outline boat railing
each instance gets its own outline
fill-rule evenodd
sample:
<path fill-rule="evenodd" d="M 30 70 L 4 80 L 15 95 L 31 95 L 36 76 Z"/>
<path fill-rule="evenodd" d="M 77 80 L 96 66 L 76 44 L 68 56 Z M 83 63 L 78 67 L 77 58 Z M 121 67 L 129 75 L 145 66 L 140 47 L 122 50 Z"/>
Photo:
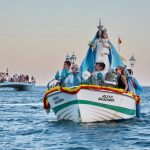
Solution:
<path fill-rule="evenodd" d="M 59 81 L 55 79 L 52 79 L 52 80 L 48 82 L 47 87 L 48 90 L 59 85 Z"/>
<path fill-rule="evenodd" d="M 117 86 L 117 81 L 115 80 L 104 80 L 104 86 L 115 87 Z"/>

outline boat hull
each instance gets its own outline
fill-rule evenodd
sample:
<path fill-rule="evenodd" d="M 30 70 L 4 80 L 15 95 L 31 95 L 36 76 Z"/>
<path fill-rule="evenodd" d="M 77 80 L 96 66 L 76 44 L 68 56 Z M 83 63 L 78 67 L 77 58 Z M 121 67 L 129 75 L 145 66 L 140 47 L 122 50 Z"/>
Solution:
<path fill-rule="evenodd" d="M 20 82 L 1 82 L 0 84 L 0 88 L 13 88 L 17 90 L 18 91 L 34 91 L 35 89 L 35 84 L 34 83 Z"/>
<path fill-rule="evenodd" d="M 106 121 L 113 120 L 128 119 L 132 118 L 136 116 L 136 102 L 134 98 L 126 93 L 125 94 L 121 94 L 113 92 L 106 90 L 102 90 L 84 89 L 80 89 L 80 91 L 75 94 L 66 93 L 62 91 L 58 91 L 51 93 L 47 95 L 47 99 L 57 118 L 57 120 L 70 120 L 76 122 L 89 122 Z"/>

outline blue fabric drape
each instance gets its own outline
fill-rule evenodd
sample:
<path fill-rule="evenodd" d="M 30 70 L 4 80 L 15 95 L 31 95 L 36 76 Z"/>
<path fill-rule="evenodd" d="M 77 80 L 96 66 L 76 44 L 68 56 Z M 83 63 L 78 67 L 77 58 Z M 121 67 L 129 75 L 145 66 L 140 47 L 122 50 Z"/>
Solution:
<path fill-rule="evenodd" d="M 83 60 L 79 69 L 80 72 L 84 72 L 85 70 L 91 72 L 95 71 L 94 70 L 95 58 L 95 51 L 92 51 L 92 48 L 89 47 L 86 54 L 84 59 Z M 92 41 L 92 43 L 94 43 L 96 38 L 98 37 L 98 30 Z"/>
<path fill-rule="evenodd" d="M 140 95 L 141 94 L 143 90 L 142 86 L 138 83 L 137 79 L 133 77 L 129 77 L 128 79 L 129 91 L 131 87 L 132 88 L 134 89 L 134 93 L 137 95 Z M 129 85 L 129 83 L 130 83 L 130 84 Z"/>
<path fill-rule="evenodd" d="M 110 63 L 110 68 L 113 69 L 117 67 L 118 66 L 120 66 L 125 67 L 125 66 L 117 51 L 111 42 L 110 43 L 110 53 L 109 57 Z"/>
<path fill-rule="evenodd" d="M 80 72 L 84 72 L 86 70 L 90 72 L 93 72 L 94 68 L 94 55 L 91 48 L 89 48 L 85 57 L 81 65 L 79 70 Z"/>

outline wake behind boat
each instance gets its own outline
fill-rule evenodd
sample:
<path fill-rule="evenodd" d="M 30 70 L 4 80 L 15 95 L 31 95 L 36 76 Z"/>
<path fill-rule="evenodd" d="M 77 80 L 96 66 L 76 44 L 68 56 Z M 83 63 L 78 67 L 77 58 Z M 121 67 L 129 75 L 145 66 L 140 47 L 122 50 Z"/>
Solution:
<path fill-rule="evenodd" d="M 80 84 L 77 77 L 68 79 L 69 75 L 66 78 L 64 82 L 69 82 L 75 81 L 79 83 L 79 85 L 72 85 L 72 87 L 68 84 L 61 84 L 62 81 L 52 80 L 48 85 L 48 89 L 45 94 L 43 101 L 44 107 L 48 113 L 52 108 L 58 120 L 70 120 L 76 122 L 90 122 L 105 121 L 116 120 L 129 119 L 135 117 L 140 117 L 140 98 L 137 91 L 140 89 L 138 84 L 135 82 L 133 77 L 127 74 L 128 86 L 126 91 L 126 85 L 121 87 L 119 85 L 120 80 L 118 80 L 118 84 L 114 79 L 109 80 L 112 76 L 112 72 L 110 72 L 110 68 L 112 70 L 116 69 L 116 72 L 118 72 L 117 69 L 125 67 L 124 63 L 122 62 L 121 58 L 116 50 L 109 40 L 109 46 L 110 44 L 109 51 L 106 46 L 103 53 L 110 56 L 102 59 L 98 57 L 93 57 L 98 51 L 92 52 L 92 50 L 96 42 L 99 42 L 107 45 L 107 42 L 104 38 L 104 41 L 96 41 L 97 33 L 93 40 L 89 45 L 89 48 L 85 57 L 79 69 L 79 73 L 81 78 Z M 108 69 L 108 73 L 105 77 L 105 79 L 102 78 L 103 75 L 102 72 L 100 74 L 96 74 L 96 82 L 90 76 L 94 76 L 94 66 L 97 70 L 96 65 L 101 64 L 99 61 L 102 61 L 106 64 L 104 68 Z M 98 27 L 98 31 L 104 27 L 100 24 Z M 73 62 L 72 69 L 78 68 Z M 102 30 L 106 33 L 106 29 Z M 64 72 L 60 75 L 64 76 Z M 89 81 L 92 79 L 92 83 Z M 132 85 L 136 85 L 136 87 Z"/>

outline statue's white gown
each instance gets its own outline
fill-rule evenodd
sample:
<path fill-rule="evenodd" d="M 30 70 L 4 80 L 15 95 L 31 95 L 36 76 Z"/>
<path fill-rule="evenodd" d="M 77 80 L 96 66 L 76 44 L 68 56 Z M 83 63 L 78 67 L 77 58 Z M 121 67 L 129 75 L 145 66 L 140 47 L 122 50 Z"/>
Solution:
<path fill-rule="evenodd" d="M 110 65 L 108 56 L 110 52 L 109 53 L 109 48 L 103 47 L 106 46 L 104 45 L 109 46 L 109 44 L 107 40 L 108 39 L 99 39 L 101 40 L 97 39 L 96 39 L 94 44 L 94 48 L 96 48 L 96 50 L 95 63 L 98 62 L 102 62 L 106 65 L 105 66 L 104 72 L 107 73 L 109 69 Z"/>

